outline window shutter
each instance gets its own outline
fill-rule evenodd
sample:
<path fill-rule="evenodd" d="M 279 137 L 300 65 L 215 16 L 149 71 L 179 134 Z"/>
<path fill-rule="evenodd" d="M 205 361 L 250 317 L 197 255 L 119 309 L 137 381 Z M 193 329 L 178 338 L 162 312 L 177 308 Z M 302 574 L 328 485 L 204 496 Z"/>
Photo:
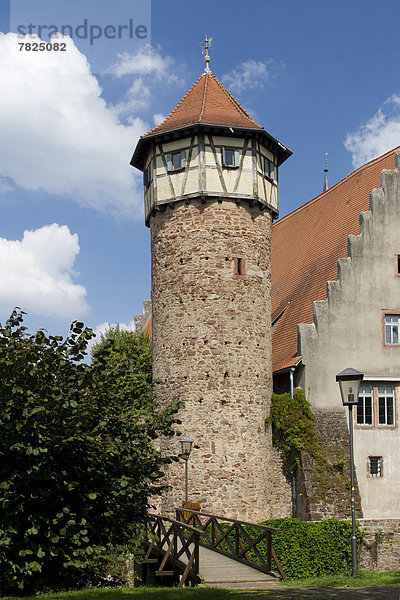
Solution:
<path fill-rule="evenodd" d="M 226 165 L 225 152 L 225 148 L 223 147 L 221 148 L 222 156 L 222 165 L 224 166 Z"/>
<path fill-rule="evenodd" d="M 167 155 L 167 169 L 168 171 L 172 171 L 173 170 L 172 161 L 172 155 L 173 154 L 169 153 Z"/>
<path fill-rule="evenodd" d="M 146 168 L 143 173 L 143 185 L 146 186 L 148 185 L 148 169 Z"/>
<path fill-rule="evenodd" d="M 181 168 L 185 168 L 186 164 L 186 151 L 184 150 L 182 151 L 181 152 Z"/>
<path fill-rule="evenodd" d="M 234 165 L 235 167 L 239 167 L 239 151 L 240 150 L 236 149 L 234 151 Z"/>

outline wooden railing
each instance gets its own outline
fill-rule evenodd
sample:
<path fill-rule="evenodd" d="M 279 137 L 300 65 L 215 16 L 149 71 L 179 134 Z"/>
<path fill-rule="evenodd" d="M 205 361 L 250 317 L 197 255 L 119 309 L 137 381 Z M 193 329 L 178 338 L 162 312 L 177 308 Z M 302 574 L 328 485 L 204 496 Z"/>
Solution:
<path fill-rule="evenodd" d="M 274 574 L 272 570 L 272 561 L 274 562 L 283 580 L 287 579 L 272 546 L 272 533 L 278 529 L 265 526 L 191 510 L 187 508 L 177 508 L 176 513 L 176 522 L 184 523 L 203 533 L 198 542 L 203 546 L 225 555 L 265 573 Z M 261 542 L 263 547 L 261 552 L 260 548 Z"/>
<path fill-rule="evenodd" d="M 153 563 L 159 565 L 155 575 L 159 577 L 173 577 L 177 580 L 181 574 L 178 588 L 190 584 L 195 585 L 200 583 L 199 570 L 199 547 L 200 537 L 205 533 L 187 523 L 158 515 L 153 514 L 148 516 L 147 526 L 149 537 L 147 542 L 148 548 L 143 562 L 143 566 Z M 153 558 L 155 553 L 159 558 Z"/>

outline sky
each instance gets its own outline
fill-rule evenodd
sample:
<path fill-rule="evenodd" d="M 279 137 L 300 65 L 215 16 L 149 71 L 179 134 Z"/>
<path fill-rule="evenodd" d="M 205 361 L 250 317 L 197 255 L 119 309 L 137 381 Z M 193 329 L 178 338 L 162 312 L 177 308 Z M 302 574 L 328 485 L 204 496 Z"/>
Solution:
<path fill-rule="evenodd" d="M 43 327 L 52 334 L 66 335 L 73 319 L 81 320 L 96 331 L 103 331 L 107 323 L 120 323 L 122 327 L 133 329 L 133 315 L 142 313 L 142 301 L 150 297 L 150 231 L 144 224 L 142 174 L 128 165 L 139 137 L 168 115 L 205 68 L 199 45 L 207 35 L 213 37 L 210 69 L 264 128 L 294 152 L 280 170 L 280 217 L 285 215 L 322 192 L 325 155 L 327 151 L 330 187 L 359 166 L 400 144 L 400 74 L 398 56 L 398 27 L 400 11 L 399 0 L 335 0 L 329 3 L 324 0 L 219 0 L 211 4 L 179 0 L 0 0 L 0 320 L 3 324 L 16 305 L 27 311 L 26 322 L 31 332 Z M 48 38 L 64 25 L 64 35 Z M 52 44 L 41 51 L 40 42 Z"/>

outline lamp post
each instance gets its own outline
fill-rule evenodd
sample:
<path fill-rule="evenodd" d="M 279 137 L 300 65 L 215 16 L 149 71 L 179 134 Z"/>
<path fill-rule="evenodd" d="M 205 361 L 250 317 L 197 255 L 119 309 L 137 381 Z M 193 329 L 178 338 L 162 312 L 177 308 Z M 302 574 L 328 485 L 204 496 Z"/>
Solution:
<path fill-rule="evenodd" d="M 353 430 L 353 406 L 358 404 L 360 382 L 364 377 L 363 373 L 351 368 L 348 368 L 336 375 L 336 380 L 339 384 L 343 406 L 348 406 L 349 412 L 350 453 L 351 494 L 351 508 L 352 530 L 351 544 L 352 562 L 352 575 L 355 576 L 357 572 L 357 548 L 355 522 L 355 497 L 354 474 L 354 453 Z"/>
<path fill-rule="evenodd" d="M 185 435 L 179 440 L 181 445 L 181 453 L 182 457 L 185 461 L 185 507 L 188 503 L 188 460 L 191 452 L 193 441 L 189 436 Z"/>

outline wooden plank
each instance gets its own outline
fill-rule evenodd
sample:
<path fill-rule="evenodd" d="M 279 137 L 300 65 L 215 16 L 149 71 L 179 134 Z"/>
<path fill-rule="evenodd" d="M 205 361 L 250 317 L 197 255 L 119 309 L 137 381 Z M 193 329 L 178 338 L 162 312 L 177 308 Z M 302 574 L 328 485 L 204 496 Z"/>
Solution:
<path fill-rule="evenodd" d="M 271 554 L 274 561 L 283 580 L 287 582 L 287 578 L 278 559 L 274 550 L 272 546 L 271 548 Z"/>
<path fill-rule="evenodd" d="M 159 570 L 160 574 L 162 572 L 167 561 L 172 551 L 174 543 L 174 540 L 172 540 L 169 545 L 167 550 L 161 563 Z"/>
<path fill-rule="evenodd" d="M 193 551 L 187 565 L 180 581 L 178 587 L 181 588 L 183 587 L 191 569 L 195 558 L 195 551 Z"/>
<path fill-rule="evenodd" d="M 208 135 L 208 138 L 211 149 L 213 154 L 217 169 L 221 185 L 224 193 L 227 194 L 227 190 L 223 175 L 222 168 L 219 162 L 216 151 L 214 143 L 211 135 Z"/>
<path fill-rule="evenodd" d="M 246 139 L 245 142 L 244 146 L 242 150 L 241 155 L 239 167 L 236 180 L 234 186 L 233 193 L 237 192 L 240 180 L 240 177 L 242 173 L 243 167 L 244 162 L 248 147 L 249 143 L 249 139 Z"/>
<path fill-rule="evenodd" d="M 189 151 L 188 154 L 188 158 L 186 161 L 185 170 L 182 183 L 181 192 L 181 196 L 183 196 L 185 191 L 186 183 L 191 162 L 192 154 L 194 143 L 195 136 L 192 136 L 190 143 Z"/>
<path fill-rule="evenodd" d="M 170 192 L 172 195 L 172 197 L 175 197 L 175 192 L 174 188 L 167 165 L 166 157 L 161 144 L 158 145 L 158 146 L 160 154 L 165 171 L 170 188 Z"/>

